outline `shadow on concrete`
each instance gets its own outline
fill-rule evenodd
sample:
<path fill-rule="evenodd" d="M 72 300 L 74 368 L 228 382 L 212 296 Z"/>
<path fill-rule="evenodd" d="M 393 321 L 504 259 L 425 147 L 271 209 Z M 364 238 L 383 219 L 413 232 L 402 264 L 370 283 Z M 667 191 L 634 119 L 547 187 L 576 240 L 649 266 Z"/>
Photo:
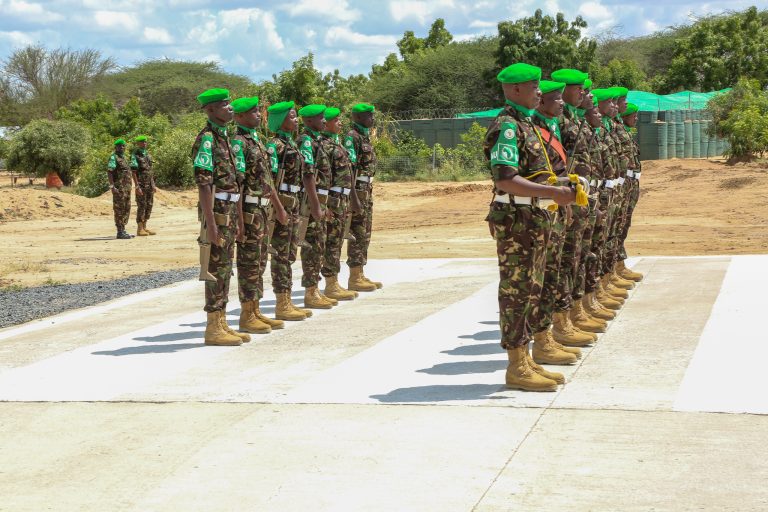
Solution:
<path fill-rule="evenodd" d="M 498 319 L 493 321 L 483 321 L 479 322 L 480 324 L 487 325 L 498 325 L 499 323 Z"/>
<path fill-rule="evenodd" d="M 130 355 L 136 355 L 156 353 L 172 353 L 184 350 L 203 347 L 206 346 L 202 343 L 185 343 L 166 345 L 147 346 L 147 345 L 132 347 L 126 347 L 110 351 L 98 351 L 91 353 L 94 355 L 119 356 Z"/>
<path fill-rule="evenodd" d="M 488 355 L 497 354 L 501 354 L 505 352 L 497 341 L 496 343 L 487 343 L 471 345 L 466 345 L 454 348 L 454 349 L 443 351 L 441 353 L 452 355 L 461 356 Z"/>
<path fill-rule="evenodd" d="M 466 385 L 442 385 L 420 386 L 396 389 L 384 395 L 373 395 L 369 397 L 383 403 L 414 402 L 430 402 L 476 400 L 489 399 L 506 399 L 506 396 L 491 396 L 495 393 L 504 390 L 504 386 L 493 384 L 468 384 Z"/>
<path fill-rule="evenodd" d="M 161 342 L 176 341 L 194 339 L 204 340 L 204 331 L 185 331 L 183 332 L 168 333 L 155 336 L 143 336 L 134 338 L 135 341 L 156 342 Z"/>
<path fill-rule="evenodd" d="M 419 372 L 434 375 L 458 375 L 484 373 L 492 373 L 497 371 L 506 369 L 508 362 L 505 360 L 485 360 L 481 361 L 466 361 L 437 364 L 430 368 L 416 370 Z"/>
<path fill-rule="evenodd" d="M 262 314 L 269 316 L 273 316 L 276 308 L 276 300 L 261 300 L 259 303 L 259 307 Z M 292 294 L 292 299 L 296 299 L 298 298 L 302 299 L 301 301 L 293 300 L 294 303 L 300 307 L 303 300 L 304 295 L 303 291 L 299 292 L 294 291 Z M 196 323 L 180 324 L 183 327 L 206 327 L 206 322 L 194 322 Z M 240 307 L 227 311 L 227 316 L 239 316 L 241 312 L 241 308 Z M 232 324 L 232 319 L 227 321 L 231 327 L 237 327 L 238 321 Z"/>
<path fill-rule="evenodd" d="M 497 330 L 480 331 L 470 335 L 460 335 L 459 338 L 462 339 L 472 339 L 477 341 L 500 340 L 501 336 L 500 329 L 495 329 Z"/>

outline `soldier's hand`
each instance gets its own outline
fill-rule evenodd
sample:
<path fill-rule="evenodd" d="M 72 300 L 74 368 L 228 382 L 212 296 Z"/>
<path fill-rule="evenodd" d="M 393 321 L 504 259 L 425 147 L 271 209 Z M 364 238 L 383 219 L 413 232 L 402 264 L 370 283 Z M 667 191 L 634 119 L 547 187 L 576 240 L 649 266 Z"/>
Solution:
<path fill-rule="evenodd" d="M 322 219 L 323 218 L 323 214 L 322 207 L 318 206 L 319 207 L 311 207 L 311 215 L 314 219 L 318 221 Z"/>
<path fill-rule="evenodd" d="M 286 211 L 283 209 L 278 210 L 276 209 L 275 213 L 275 217 L 278 222 L 282 225 L 287 225 L 289 221 L 289 217 Z"/>
<path fill-rule="evenodd" d="M 241 221 L 236 224 L 236 231 L 235 235 L 236 241 L 241 243 L 245 243 L 246 238 L 245 233 L 245 227 L 244 223 Z"/>
<path fill-rule="evenodd" d="M 221 246 L 219 243 L 219 233 L 216 224 L 208 224 L 206 227 L 207 236 L 210 243 L 214 245 Z"/>
<path fill-rule="evenodd" d="M 329 221 L 333 220 L 334 216 L 333 212 L 330 208 L 326 208 L 325 213 L 325 218 L 328 222 Z"/>
<path fill-rule="evenodd" d="M 135 192 L 137 196 L 143 196 L 144 194 L 141 188 L 137 186 Z"/>
<path fill-rule="evenodd" d="M 355 196 L 350 202 L 350 207 L 352 212 L 358 214 L 362 212 L 363 210 L 362 205 L 359 200 Z"/>
<path fill-rule="evenodd" d="M 560 206 L 566 206 L 574 202 L 576 198 L 576 191 L 568 187 L 554 187 L 555 189 L 552 199 Z"/>

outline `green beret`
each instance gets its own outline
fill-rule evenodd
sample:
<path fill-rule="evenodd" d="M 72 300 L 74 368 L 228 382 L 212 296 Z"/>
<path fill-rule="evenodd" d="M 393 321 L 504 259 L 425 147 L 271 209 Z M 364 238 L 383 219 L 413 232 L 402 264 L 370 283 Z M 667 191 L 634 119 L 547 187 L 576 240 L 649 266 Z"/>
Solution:
<path fill-rule="evenodd" d="M 293 109 L 295 105 L 293 101 L 284 101 L 272 105 L 267 109 L 268 115 L 268 129 L 274 132 L 278 131 L 291 109 Z"/>
<path fill-rule="evenodd" d="M 126 145 L 126 141 L 124 139 L 120 138 L 114 141 L 114 143 L 115 147 L 117 145 Z"/>
<path fill-rule="evenodd" d="M 136 137 L 135 136 L 134 142 L 143 142 L 148 140 L 147 136 L 145 135 L 140 135 Z"/>
<path fill-rule="evenodd" d="M 628 116 L 638 112 L 639 111 L 639 107 L 635 104 L 631 103 L 627 103 L 627 108 L 625 112 L 620 115 L 623 117 Z"/>
<path fill-rule="evenodd" d="M 553 81 L 561 82 L 567 85 L 583 85 L 588 76 L 588 74 L 575 69 L 562 69 L 552 72 L 551 77 Z"/>
<path fill-rule="evenodd" d="M 303 107 L 298 111 L 298 114 L 303 117 L 312 117 L 320 115 L 326 110 L 327 106 L 320 104 L 311 104 Z"/>
<path fill-rule="evenodd" d="M 584 83 L 582 87 L 586 90 L 590 89 L 593 83 L 591 79 L 587 78 Z"/>
<path fill-rule="evenodd" d="M 510 65 L 497 74 L 497 80 L 502 83 L 514 84 L 537 80 L 541 80 L 541 68 L 521 62 Z"/>
<path fill-rule="evenodd" d="M 595 89 L 591 91 L 593 95 L 595 103 L 597 103 L 615 98 L 615 93 L 612 89 L 600 88 L 599 89 Z"/>
<path fill-rule="evenodd" d="M 614 97 L 616 99 L 627 96 L 629 91 L 628 89 L 629 88 L 617 86 L 619 87 L 613 87 L 609 88 L 613 91 Z"/>
<path fill-rule="evenodd" d="M 235 113 L 242 113 L 247 112 L 254 108 L 258 106 L 259 101 L 259 97 L 253 96 L 255 97 L 247 97 L 239 98 L 235 100 L 231 103 L 233 109 Z"/>
<path fill-rule="evenodd" d="M 202 106 L 215 102 L 229 100 L 230 98 L 229 92 L 227 89 L 219 88 L 214 88 L 205 91 L 199 95 L 198 95 L 197 99 Z"/>
<path fill-rule="evenodd" d="M 562 92 L 566 85 L 565 83 L 553 81 L 545 80 L 540 80 L 539 87 L 542 93 L 542 94 L 546 94 L 557 91 Z"/>
<path fill-rule="evenodd" d="M 329 107 L 325 109 L 324 115 L 325 119 L 329 121 L 334 119 L 338 117 L 339 116 L 341 112 L 339 108 L 333 107 Z"/>
<path fill-rule="evenodd" d="M 355 105 L 354 105 L 351 112 L 356 113 L 375 112 L 375 107 L 372 105 L 365 103 L 359 103 Z"/>

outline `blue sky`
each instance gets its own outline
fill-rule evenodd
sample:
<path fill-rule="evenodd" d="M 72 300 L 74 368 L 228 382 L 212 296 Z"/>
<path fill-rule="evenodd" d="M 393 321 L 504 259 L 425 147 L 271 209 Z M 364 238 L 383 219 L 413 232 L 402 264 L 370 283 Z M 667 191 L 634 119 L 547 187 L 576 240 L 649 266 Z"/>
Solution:
<path fill-rule="evenodd" d="M 309 51 L 316 55 L 316 66 L 325 72 L 338 68 L 343 74 L 368 73 L 372 63 L 382 63 L 387 54 L 397 51 L 396 42 L 405 30 L 412 30 L 423 37 L 435 18 L 444 17 L 448 28 L 458 40 L 496 33 L 497 21 L 528 16 L 538 7 L 550 15 L 562 10 L 569 20 L 580 14 L 589 22 L 588 34 L 594 36 L 611 31 L 621 36 L 643 35 L 668 26 L 687 22 L 694 16 L 743 9 L 751 5 L 768 6 L 767 0 L 738 0 L 699 2 L 687 0 L 591 0 L 587 1 L 555 0 L 477 0 L 473 2 L 458 0 L 297 0 L 281 2 L 226 0 L 220 1 L 184 0 L 60 0 L 56 1 L 0 0 L 0 58 L 6 58 L 13 49 L 27 44 L 42 43 L 49 47 L 96 48 L 125 65 L 155 58 L 216 61 L 227 71 L 246 75 L 257 81 L 269 78 Z"/>

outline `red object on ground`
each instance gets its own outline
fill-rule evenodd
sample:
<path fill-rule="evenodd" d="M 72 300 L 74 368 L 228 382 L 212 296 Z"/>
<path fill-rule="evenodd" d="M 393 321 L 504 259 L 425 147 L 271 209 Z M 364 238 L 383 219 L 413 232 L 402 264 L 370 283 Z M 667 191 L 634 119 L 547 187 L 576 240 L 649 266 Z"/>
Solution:
<path fill-rule="evenodd" d="M 62 181 L 56 172 L 49 172 L 46 177 L 46 188 L 55 188 L 60 189 L 64 186 Z"/>

